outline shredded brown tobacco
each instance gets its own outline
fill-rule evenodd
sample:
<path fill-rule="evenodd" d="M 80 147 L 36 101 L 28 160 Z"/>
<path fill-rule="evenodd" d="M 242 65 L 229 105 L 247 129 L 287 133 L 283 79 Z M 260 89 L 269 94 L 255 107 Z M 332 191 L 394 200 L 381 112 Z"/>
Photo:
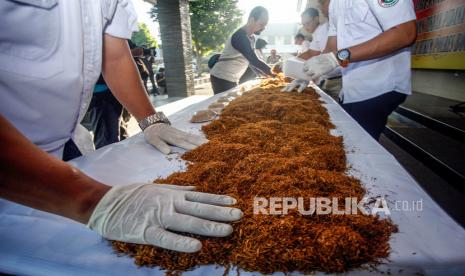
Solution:
<path fill-rule="evenodd" d="M 209 139 L 208 143 L 184 154 L 182 158 L 190 162 L 186 171 L 174 173 L 165 179 L 157 179 L 155 183 L 167 183 L 183 185 L 197 185 L 197 191 L 230 195 L 238 200 L 237 207 L 243 210 L 244 218 L 234 224 L 234 233 L 226 238 L 208 238 L 192 235 L 202 241 L 203 247 L 199 253 L 179 253 L 151 246 L 112 242 L 117 252 L 128 254 L 135 258 L 135 264 L 142 266 L 158 266 L 172 272 L 188 270 L 200 265 L 215 264 L 228 268 L 234 266 L 244 270 L 264 273 L 300 271 L 307 274 L 315 271 L 332 272 L 343 272 L 366 263 L 375 263 L 389 254 L 389 237 L 397 228 L 389 220 L 367 215 L 302 215 L 294 209 L 286 215 L 253 215 L 254 197 L 304 197 L 337 197 L 341 203 L 347 197 L 362 198 L 366 193 L 359 180 L 346 174 L 346 160 L 342 138 L 330 135 L 331 123 L 326 109 L 322 106 L 317 93 L 308 87 L 302 94 L 279 92 L 284 83 L 279 79 L 265 80 L 261 85 L 233 101 L 226 107 L 219 118 L 202 128 Z"/>

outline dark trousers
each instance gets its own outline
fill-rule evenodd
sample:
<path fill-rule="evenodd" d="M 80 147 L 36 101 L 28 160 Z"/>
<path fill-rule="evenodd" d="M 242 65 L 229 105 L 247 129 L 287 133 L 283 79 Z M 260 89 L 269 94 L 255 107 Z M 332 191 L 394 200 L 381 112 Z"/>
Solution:
<path fill-rule="evenodd" d="M 155 82 L 153 74 L 152 74 L 145 78 L 143 78 L 143 80 L 144 86 L 146 90 L 150 95 L 151 93 L 156 95 L 159 94 L 158 88 Z M 152 85 L 152 91 L 149 91 L 147 85 L 147 81 L 149 80 L 149 78 Z"/>
<path fill-rule="evenodd" d="M 62 160 L 66 162 L 75 158 L 82 156 L 82 154 L 72 139 L 69 139 L 65 144 L 63 152 Z"/>
<path fill-rule="evenodd" d="M 393 91 L 381 95 L 374 98 L 359 102 L 344 104 L 341 106 L 375 139 L 378 140 L 386 125 L 388 116 L 402 103 L 403 103 L 408 95 Z"/>
<path fill-rule="evenodd" d="M 94 143 L 97 149 L 112 143 L 119 142 L 120 140 L 120 124 L 123 107 L 122 106 L 109 90 L 104 92 L 94 94 L 91 101 L 88 112 L 90 112 L 91 127 L 94 134 Z"/>
<path fill-rule="evenodd" d="M 219 78 L 216 77 L 212 75 L 210 75 L 210 78 L 212 87 L 214 94 L 217 94 L 228 90 L 233 88 L 237 86 L 237 83 L 232 82 Z"/>

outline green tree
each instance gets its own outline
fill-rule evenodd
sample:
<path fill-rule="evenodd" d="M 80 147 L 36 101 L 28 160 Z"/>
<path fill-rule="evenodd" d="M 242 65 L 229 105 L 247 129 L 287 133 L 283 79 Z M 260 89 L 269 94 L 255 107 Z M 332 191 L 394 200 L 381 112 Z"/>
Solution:
<path fill-rule="evenodd" d="M 226 41 L 232 33 L 232 32 L 238 28 L 242 20 L 242 13 L 237 7 L 237 0 L 200 0 L 190 2 L 190 14 L 194 54 L 198 57 L 203 57 L 209 54 L 213 51 L 217 51 L 222 50 Z"/>
<path fill-rule="evenodd" d="M 155 38 L 151 35 L 147 25 L 144 23 L 138 23 L 139 31 L 133 33 L 131 39 L 135 44 L 139 46 L 156 47 L 158 48 L 158 44 Z"/>
<path fill-rule="evenodd" d="M 189 2 L 191 26 L 193 51 L 197 59 L 198 69 L 200 66 L 202 57 L 206 57 L 214 51 L 218 51 L 222 50 L 226 41 L 232 33 L 233 31 L 237 29 L 242 21 L 242 13 L 237 6 L 237 0 L 197 0 Z M 151 9 L 151 17 L 155 20 L 157 20 L 158 12 L 156 5 Z"/>

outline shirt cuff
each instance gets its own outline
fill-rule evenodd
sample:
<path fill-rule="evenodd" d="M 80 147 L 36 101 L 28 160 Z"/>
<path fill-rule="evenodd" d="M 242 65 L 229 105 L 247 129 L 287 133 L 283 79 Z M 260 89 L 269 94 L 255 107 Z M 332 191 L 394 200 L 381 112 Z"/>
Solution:
<path fill-rule="evenodd" d="M 135 11 L 131 1 L 127 0 L 118 0 L 114 14 L 112 18 L 108 23 L 105 29 L 105 33 L 110 35 L 116 37 L 124 39 L 131 39 L 132 33 L 138 31 L 137 20 L 137 15 Z"/>

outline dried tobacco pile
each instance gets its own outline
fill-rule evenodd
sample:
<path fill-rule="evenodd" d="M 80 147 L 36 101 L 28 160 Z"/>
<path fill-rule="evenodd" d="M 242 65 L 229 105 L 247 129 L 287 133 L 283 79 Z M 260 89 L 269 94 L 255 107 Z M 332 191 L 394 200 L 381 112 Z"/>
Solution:
<path fill-rule="evenodd" d="M 203 127 L 210 142 L 184 154 L 182 158 L 190 162 L 187 171 L 174 173 L 165 179 L 156 179 L 157 183 L 188 184 L 197 186 L 198 191 L 230 195 L 238 200 L 237 207 L 244 211 L 243 219 L 233 224 L 235 232 L 228 238 L 208 238 L 192 235 L 201 240 L 204 245 L 198 254 L 179 253 L 150 246 L 113 242 L 114 248 L 119 252 L 133 256 L 137 265 L 146 266 L 157 266 L 170 271 L 183 271 L 205 264 L 215 264 L 227 267 L 236 266 L 241 269 L 263 273 L 300 271 L 306 273 L 317 271 L 332 272 L 343 272 L 366 263 L 373 263 L 389 255 L 389 236 L 398 229 L 390 221 L 367 215 L 302 215 L 293 209 L 286 215 L 253 215 L 253 197 L 324 197 L 337 197 L 341 203 L 347 197 L 363 198 L 365 191 L 360 181 L 346 174 L 346 161 L 342 138 L 330 135 L 329 130 L 334 127 L 330 122 L 326 109 L 322 106 L 317 93 L 308 88 L 303 94 L 278 92 L 284 83 L 276 79 L 266 81 L 258 88 L 246 93 L 229 104 L 218 119 Z"/>

